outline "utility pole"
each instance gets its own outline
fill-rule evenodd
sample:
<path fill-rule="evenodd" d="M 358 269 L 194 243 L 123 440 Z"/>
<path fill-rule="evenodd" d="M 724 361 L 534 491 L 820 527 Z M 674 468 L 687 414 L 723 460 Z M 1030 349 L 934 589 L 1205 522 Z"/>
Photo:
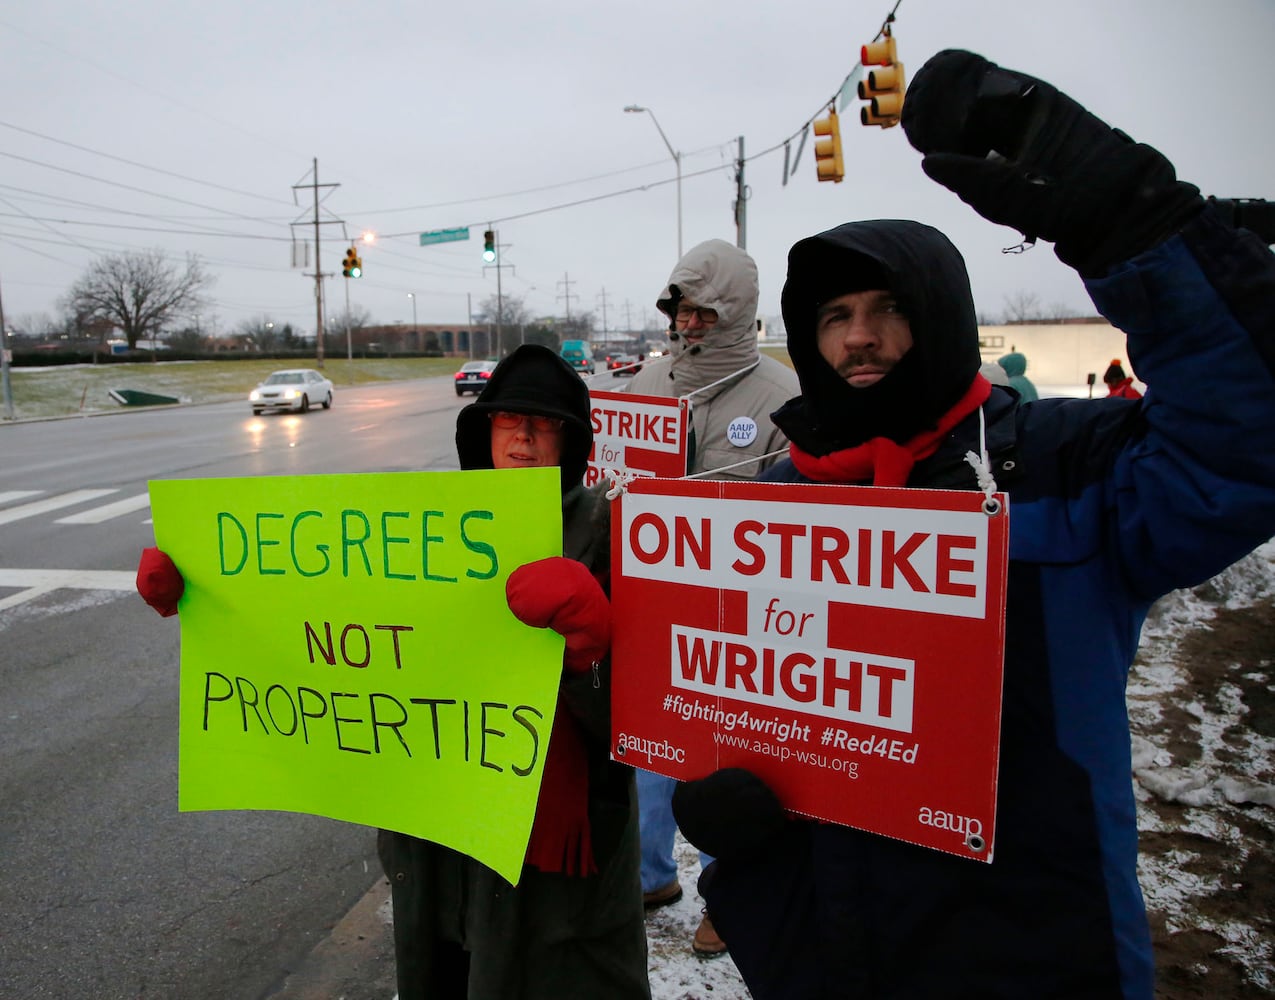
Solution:
<path fill-rule="evenodd" d="M 0 297 L 0 381 L 2 385 L 5 413 L 5 419 L 13 420 L 15 415 L 10 377 L 10 351 L 7 330 L 4 319 L 2 297 Z"/>
<path fill-rule="evenodd" d="M 313 186 L 314 208 L 316 295 L 316 367 L 321 370 L 324 366 L 324 320 L 322 274 L 320 257 L 321 253 L 318 191 L 319 187 L 317 167 L 317 156 L 313 160 L 314 182 Z"/>
<path fill-rule="evenodd" d="M 495 267 L 497 272 L 497 331 L 498 357 L 504 357 L 503 330 L 503 307 L 501 250 L 498 231 L 496 231 L 496 239 L 495 243 L 496 253 Z"/>
<path fill-rule="evenodd" d="M 609 346 L 609 338 L 607 314 L 607 294 L 604 286 L 598 297 L 601 299 L 602 319 L 602 324 L 603 344 Z"/>
<path fill-rule="evenodd" d="M 576 297 L 570 291 L 570 286 L 575 283 L 569 280 L 568 272 L 564 272 L 564 278 L 556 284 L 560 286 L 566 286 L 567 291 L 556 298 L 565 300 L 565 316 L 568 326 L 570 322 L 570 299 Z"/>
<path fill-rule="evenodd" d="M 748 196 L 748 191 L 744 181 L 745 159 L 744 151 L 745 145 L 744 138 L 741 134 L 738 138 L 738 157 L 736 161 L 736 198 L 734 204 L 734 211 L 737 230 L 737 246 L 741 249 L 746 249 L 746 203 Z"/>
<path fill-rule="evenodd" d="M 467 293 L 467 338 L 469 359 L 474 360 L 473 333 L 472 297 L 471 293 Z"/>
<path fill-rule="evenodd" d="M 320 226 L 325 223 L 320 220 L 320 209 L 319 189 L 340 187 L 337 183 L 321 184 L 318 181 L 317 157 L 312 160 L 312 171 L 313 181 L 309 184 L 293 184 L 295 202 L 297 190 L 309 188 L 313 193 L 313 220 L 315 248 L 315 273 L 316 327 L 316 367 L 320 369 L 324 368 L 324 308 L 323 274 L 320 263 Z M 340 224 L 344 227 L 343 219 L 326 220 L 328 224 Z M 295 220 L 292 225 L 298 225 L 300 220 Z"/>
<path fill-rule="evenodd" d="M 495 251 L 495 262 L 492 266 L 497 270 L 497 302 L 496 335 L 497 349 L 496 356 L 499 358 L 504 356 L 503 331 L 503 305 L 502 270 L 507 267 L 514 271 L 513 265 L 505 265 L 502 260 L 502 251 L 503 247 L 499 239 L 499 232 L 493 229 L 489 223 L 489 229 L 494 235 L 493 247 Z M 484 272 L 488 269 L 485 265 Z"/>

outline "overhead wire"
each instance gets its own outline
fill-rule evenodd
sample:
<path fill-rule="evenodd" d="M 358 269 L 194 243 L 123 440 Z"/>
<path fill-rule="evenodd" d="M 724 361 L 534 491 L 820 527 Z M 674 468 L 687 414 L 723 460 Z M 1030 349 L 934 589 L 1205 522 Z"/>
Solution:
<path fill-rule="evenodd" d="M 828 106 L 833 104 L 851 81 L 862 69 L 857 63 L 847 74 L 834 92 L 796 131 L 767 148 L 744 158 L 745 163 L 760 159 L 787 146 L 793 141 L 804 135 L 818 117 L 824 113 Z M 894 6 L 887 15 L 872 42 L 878 41 L 888 30 L 888 26 L 893 23 L 902 0 L 896 0 Z"/>
<path fill-rule="evenodd" d="M 47 163 L 0 149 L 0 156 L 114 187 L 153 197 L 215 212 L 220 212 L 226 216 L 247 221 L 260 221 L 255 217 L 180 198 L 155 192 L 120 182 L 110 180 L 80 171 Z"/>
<path fill-rule="evenodd" d="M 282 199 L 246 191 L 135 161 L 0 120 L 0 126 L 46 141 L 180 180 L 247 197 L 286 204 Z M 347 213 L 351 215 L 381 215 L 458 206 L 509 197 L 516 197 L 573 186 L 656 166 L 662 161 L 652 162 L 582 178 L 497 194 L 441 202 Z M 0 150 L 0 155 L 111 186 L 216 213 L 220 216 L 276 226 L 281 223 L 163 194 Z M 641 192 L 676 182 L 676 177 L 619 190 L 472 222 L 470 226 L 510 222 Z M 770 146 L 743 158 L 743 163 L 755 161 L 780 150 L 805 133 L 827 105 L 834 102 L 858 70 L 857 66 L 844 79 L 828 100 L 794 132 Z M 273 237 L 213 230 L 199 231 L 137 227 L 116 224 L 115 228 L 168 233 L 175 235 L 200 235 L 290 241 L 292 236 Z M 880 39 L 894 20 L 902 0 L 897 0 L 873 40 Z M 166 217 L 98 205 L 99 210 L 111 211 L 169 222 Z M 714 167 L 682 175 L 682 179 L 704 176 L 727 168 L 726 163 Z M 113 227 L 104 223 L 83 223 L 63 219 L 54 221 L 62 225 L 93 225 Z M 418 235 L 413 232 L 385 234 L 381 238 L 394 239 Z M 723 146 L 719 143 L 685 154 L 689 156 Z M 65 199 L 70 203 L 92 208 L 92 204 Z M 112 73 L 136 87 L 141 85 Z"/>
<path fill-rule="evenodd" d="M 792 134 L 752 155 L 687 174 L 523 211 L 494 216 L 467 224 L 473 226 L 500 224 L 551 213 L 659 188 L 678 181 L 712 174 L 771 155 L 805 133 L 827 105 L 834 103 L 860 69 L 856 66 L 827 101 Z M 157 192 L 1 150 L 0 155 L 36 166 L 213 213 L 215 218 L 229 218 L 268 226 L 285 225 L 281 220 L 271 220 Z M 350 215 L 381 215 L 446 208 L 532 194 L 585 184 L 653 167 L 663 161 L 652 162 L 582 178 L 497 194 L 440 202 L 364 211 Z M 233 194 L 286 205 L 282 200 L 153 166 L 94 149 L 1 120 L 0 127 L 140 169 Z M 290 243 L 294 237 L 230 232 L 213 229 L 198 230 L 88 222 L 31 215 L 6 199 L 2 201 L 25 218 L 42 225 L 83 226 L 130 231 L 192 236 L 216 236 Z M 64 204 L 167 222 L 173 220 L 167 216 L 132 211 L 61 198 Z M 896 0 L 873 41 L 887 32 L 903 0 Z M 414 231 L 381 235 L 380 239 L 399 239 L 419 235 Z M 718 143 L 684 155 L 691 156 L 708 150 L 725 148 L 723 143 Z M 10 188 L 36 197 L 55 198 L 59 196 Z M 89 247 L 70 238 L 65 244 L 91 251 Z M 419 263 L 414 260 L 414 273 L 420 274 Z M 232 266 L 245 266 L 241 261 L 231 261 Z"/>
<path fill-rule="evenodd" d="M 0 127 L 9 129 L 53 143 L 173 178 L 231 193 L 286 205 L 290 203 L 282 199 L 234 188 L 214 182 L 192 177 L 162 168 L 132 160 L 51 136 L 4 121 L 0 121 Z"/>

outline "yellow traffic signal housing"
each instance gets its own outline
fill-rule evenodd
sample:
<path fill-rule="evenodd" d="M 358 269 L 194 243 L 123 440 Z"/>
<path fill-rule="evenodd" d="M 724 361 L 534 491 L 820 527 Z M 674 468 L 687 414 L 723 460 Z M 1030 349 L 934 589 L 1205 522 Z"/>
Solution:
<path fill-rule="evenodd" d="M 346 251 L 342 269 L 343 276 L 350 278 L 356 278 L 361 277 L 362 273 L 361 259 L 358 255 L 356 248 L 352 246 Z"/>
<path fill-rule="evenodd" d="M 815 141 L 814 151 L 818 181 L 841 182 L 844 176 L 843 159 L 838 117 L 834 107 L 829 107 L 827 118 L 814 120 L 813 127 L 815 135 L 822 137 Z"/>
<path fill-rule="evenodd" d="M 869 103 L 860 109 L 861 124 L 889 127 L 899 124 L 905 90 L 905 75 L 903 65 L 897 61 L 894 37 L 887 34 L 882 40 L 864 45 L 861 51 L 861 65 L 879 67 L 868 71 L 858 85 L 858 96 Z"/>

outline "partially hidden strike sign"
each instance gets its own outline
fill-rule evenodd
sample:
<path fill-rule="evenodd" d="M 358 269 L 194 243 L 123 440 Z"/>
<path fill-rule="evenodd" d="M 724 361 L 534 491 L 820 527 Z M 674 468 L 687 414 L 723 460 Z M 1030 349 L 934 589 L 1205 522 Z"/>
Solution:
<path fill-rule="evenodd" d="M 584 480 L 586 485 L 593 485 L 612 473 L 625 471 L 636 476 L 678 478 L 687 472 L 688 402 L 682 399 L 592 390 L 590 394 L 591 418 L 594 442 Z"/>
<path fill-rule="evenodd" d="M 794 812 L 990 863 L 993 854 L 1002 680 L 1008 512 L 1002 493 L 986 510 L 979 492 L 636 479 L 629 484 L 613 522 L 613 756 L 630 764 L 685 781 L 724 767 L 743 767 L 759 775 Z"/>
<path fill-rule="evenodd" d="M 180 604 L 181 639 L 179 808 L 183 810 L 268 809 L 308 813 L 413 834 L 471 855 L 516 884 L 530 831 L 557 698 L 563 643 L 556 633 L 524 626 L 508 611 L 504 587 L 509 573 L 524 562 L 561 553 L 560 471 L 549 469 L 153 481 L 149 484 L 156 543 L 173 558 L 187 583 Z"/>

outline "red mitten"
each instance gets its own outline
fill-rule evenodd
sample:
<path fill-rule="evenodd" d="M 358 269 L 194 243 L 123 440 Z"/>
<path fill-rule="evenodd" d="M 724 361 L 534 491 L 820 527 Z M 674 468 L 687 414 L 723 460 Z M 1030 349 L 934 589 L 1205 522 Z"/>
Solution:
<path fill-rule="evenodd" d="M 162 616 L 168 617 L 178 613 L 177 603 L 184 590 L 184 579 L 170 557 L 156 546 L 143 549 L 139 564 L 136 581 L 137 590 L 144 600 Z"/>
<path fill-rule="evenodd" d="M 579 561 L 563 557 L 551 557 L 523 565 L 512 572 L 507 581 L 506 589 L 507 603 L 514 614 L 522 623 L 539 628 L 549 627 L 565 638 L 564 667 L 574 671 L 583 671 L 605 656 L 610 646 L 611 618 L 609 601 L 600 584 L 588 569 Z"/>

